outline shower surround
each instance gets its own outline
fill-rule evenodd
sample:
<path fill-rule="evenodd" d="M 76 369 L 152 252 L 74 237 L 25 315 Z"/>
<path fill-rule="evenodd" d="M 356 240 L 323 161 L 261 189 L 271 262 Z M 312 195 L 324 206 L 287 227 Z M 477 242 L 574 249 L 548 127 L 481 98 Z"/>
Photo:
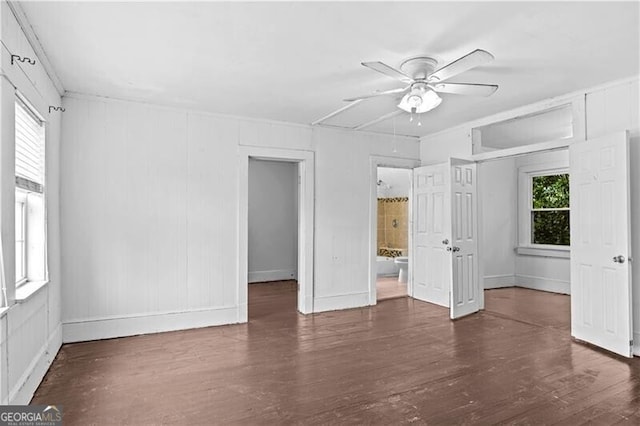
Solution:
<path fill-rule="evenodd" d="M 377 245 L 378 255 L 390 257 L 406 256 L 408 253 L 408 197 L 394 197 L 390 198 L 378 198 Z"/>

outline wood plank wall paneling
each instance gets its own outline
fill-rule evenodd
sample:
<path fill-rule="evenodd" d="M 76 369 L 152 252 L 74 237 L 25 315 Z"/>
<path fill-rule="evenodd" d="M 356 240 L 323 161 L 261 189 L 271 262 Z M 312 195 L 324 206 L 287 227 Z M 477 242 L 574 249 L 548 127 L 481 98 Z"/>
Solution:
<path fill-rule="evenodd" d="M 48 105 L 61 106 L 61 98 L 38 59 L 9 7 L 8 2 L 0 2 L 0 59 L 2 92 L 0 107 L 1 139 L 2 149 L 0 153 L 0 182 L 2 197 L 0 201 L 3 236 L 13 236 L 13 232 L 4 232 L 15 227 L 13 199 L 15 177 L 12 165 L 15 160 L 12 153 L 15 142 L 13 131 L 15 88 L 27 99 L 46 120 L 46 181 L 48 265 L 49 283 L 29 298 L 14 306 L 0 318 L 0 323 L 2 338 L 0 342 L 0 401 L 4 403 L 27 404 L 61 344 L 60 267 L 59 182 L 59 154 L 60 150 L 61 112 L 48 113 Z M 12 243 L 8 244 L 4 240 L 5 268 L 7 280 L 14 280 Z M 10 64 L 11 53 L 36 59 L 36 65 Z M 9 301 L 14 299 L 13 289 L 9 286 Z"/>
<path fill-rule="evenodd" d="M 219 310 L 224 316 L 212 315 L 219 322 L 235 322 L 237 317 L 224 315 L 237 307 L 238 147 L 242 145 L 282 148 L 313 149 L 316 153 L 316 229 L 325 231 L 315 242 L 316 264 L 320 269 L 316 278 L 315 295 L 328 298 L 317 304 L 318 309 L 361 306 L 367 303 L 368 251 L 369 171 L 371 155 L 390 155 L 418 159 L 418 143 L 416 139 L 401 139 L 395 155 L 391 137 L 239 119 L 95 97 L 69 95 L 65 100 L 65 143 L 62 150 L 63 169 L 62 173 L 63 269 L 65 284 L 63 291 L 64 321 L 75 336 L 67 335 L 70 340 L 86 339 L 93 330 L 102 330 L 94 338 L 156 331 L 154 324 L 164 324 L 169 315 L 196 313 L 202 310 Z M 138 324 L 126 331 L 125 322 Z M 192 326 L 202 323 L 199 315 Z M 189 327 L 186 318 L 180 327 Z"/>

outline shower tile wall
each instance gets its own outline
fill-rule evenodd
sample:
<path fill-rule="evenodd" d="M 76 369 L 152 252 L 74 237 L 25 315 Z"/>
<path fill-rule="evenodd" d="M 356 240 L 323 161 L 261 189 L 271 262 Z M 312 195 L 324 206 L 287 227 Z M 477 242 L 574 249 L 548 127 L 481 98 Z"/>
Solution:
<path fill-rule="evenodd" d="M 378 198 L 378 255 L 385 256 L 395 257 L 408 254 L 408 197 L 395 197 L 393 198 Z M 392 226 L 396 220 L 396 227 Z"/>

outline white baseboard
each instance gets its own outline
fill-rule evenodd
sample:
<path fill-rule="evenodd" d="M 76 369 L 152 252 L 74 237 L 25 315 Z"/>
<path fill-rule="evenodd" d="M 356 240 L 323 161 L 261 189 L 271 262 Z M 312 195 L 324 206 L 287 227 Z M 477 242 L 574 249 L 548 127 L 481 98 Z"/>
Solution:
<path fill-rule="evenodd" d="M 370 305 L 369 300 L 369 292 L 363 292 L 361 293 L 354 293 L 314 298 L 314 305 L 313 303 L 314 312 L 320 312 L 331 311 L 368 306 Z"/>
<path fill-rule="evenodd" d="M 254 271 L 248 273 L 248 283 L 260 282 L 277 281 L 286 280 L 297 279 L 297 274 L 295 270 L 289 269 L 284 269 L 280 270 Z"/>
<path fill-rule="evenodd" d="M 492 289 L 512 287 L 515 286 L 515 274 L 505 274 L 503 275 L 493 275 L 484 277 L 484 289 Z"/>
<path fill-rule="evenodd" d="M 9 403 L 13 405 L 24 405 L 29 404 L 35 392 L 42 381 L 59 350 L 62 344 L 62 329 L 60 323 L 56 328 L 23 374 L 9 394 Z"/>
<path fill-rule="evenodd" d="M 634 332 L 633 334 L 634 336 L 633 341 L 634 339 L 633 351 L 633 355 L 640 357 L 640 332 Z"/>
<path fill-rule="evenodd" d="M 114 317 L 69 321 L 64 321 L 62 325 L 62 341 L 66 343 L 104 339 L 162 332 L 221 325 L 239 323 L 238 307 L 233 307 L 213 308 L 180 312 L 171 312 L 121 317 Z"/>
<path fill-rule="evenodd" d="M 525 275 L 516 274 L 515 279 L 516 286 L 519 287 L 532 289 L 564 294 L 570 294 L 570 281 L 561 280 Z"/>

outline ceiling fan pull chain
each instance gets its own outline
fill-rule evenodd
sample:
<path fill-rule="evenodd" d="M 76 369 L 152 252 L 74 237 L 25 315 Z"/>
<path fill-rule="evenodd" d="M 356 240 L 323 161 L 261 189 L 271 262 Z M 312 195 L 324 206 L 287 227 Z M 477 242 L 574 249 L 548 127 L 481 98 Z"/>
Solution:
<path fill-rule="evenodd" d="M 396 128 L 396 118 L 394 115 L 393 120 L 393 147 L 392 151 L 393 153 L 397 153 L 397 147 Z"/>

